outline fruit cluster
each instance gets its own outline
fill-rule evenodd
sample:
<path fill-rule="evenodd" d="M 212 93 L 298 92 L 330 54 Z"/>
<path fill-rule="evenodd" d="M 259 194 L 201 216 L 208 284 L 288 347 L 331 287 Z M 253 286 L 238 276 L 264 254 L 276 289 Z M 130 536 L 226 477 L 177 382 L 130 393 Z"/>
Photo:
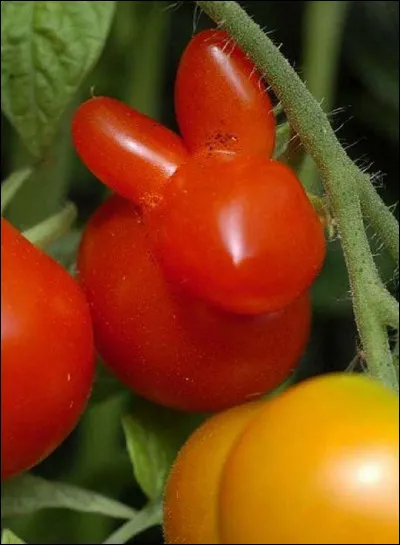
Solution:
<path fill-rule="evenodd" d="M 223 31 L 210 30 L 199 33 L 191 40 L 180 61 L 175 87 L 176 113 L 182 137 L 114 99 L 102 97 L 91 98 L 78 109 L 73 119 L 73 141 L 85 165 L 105 184 L 117 193 L 100 208 L 87 226 L 79 254 L 78 273 L 91 307 L 97 349 L 107 363 L 130 388 L 155 402 L 185 410 L 215 411 L 235 405 L 272 390 L 288 376 L 304 349 L 309 334 L 310 306 L 307 292 L 321 268 L 326 251 L 323 226 L 296 176 L 286 165 L 271 159 L 275 140 L 275 121 L 271 101 L 253 64 Z"/>

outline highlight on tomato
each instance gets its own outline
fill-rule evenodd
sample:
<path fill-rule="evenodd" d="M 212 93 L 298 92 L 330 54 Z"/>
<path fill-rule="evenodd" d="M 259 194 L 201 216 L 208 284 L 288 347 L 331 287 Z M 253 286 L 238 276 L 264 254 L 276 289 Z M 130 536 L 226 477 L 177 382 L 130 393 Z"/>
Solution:
<path fill-rule="evenodd" d="M 248 404 L 217 414 L 195 431 L 181 451 L 172 469 L 165 492 L 164 513 L 164 530 L 167 543 L 236 543 L 281 544 L 328 543 L 355 544 L 398 543 L 399 525 L 399 397 L 391 390 L 363 375 L 352 375 L 342 373 L 309 379 L 266 401 Z"/>
<path fill-rule="evenodd" d="M 89 309 L 81 289 L 69 274 L 56 262 L 29 242 L 6 220 L 2 218 L 1 223 L 1 480 L 31 468 L 50 454 L 67 436 L 75 426 L 86 405 L 91 390 L 94 372 L 94 355 L 93 336 Z"/>

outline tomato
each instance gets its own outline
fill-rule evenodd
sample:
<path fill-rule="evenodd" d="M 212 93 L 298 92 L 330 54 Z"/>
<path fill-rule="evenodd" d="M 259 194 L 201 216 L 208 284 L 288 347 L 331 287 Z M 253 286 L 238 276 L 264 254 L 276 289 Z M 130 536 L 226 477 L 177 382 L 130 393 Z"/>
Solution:
<path fill-rule="evenodd" d="M 268 157 L 273 153 L 275 138 L 275 120 L 271 103 L 260 76 L 254 65 L 239 47 L 224 31 L 212 29 L 201 32 L 193 37 L 183 54 L 178 69 L 175 87 L 175 107 L 178 121 L 185 143 L 191 151 L 197 151 L 202 148 L 231 150 L 236 152 L 258 154 Z"/>
<path fill-rule="evenodd" d="M 94 356 L 93 337 L 89 310 L 81 289 L 62 267 L 30 243 L 14 227 L 2 218 L 1 228 L 1 480 L 32 467 L 52 452 L 66 437 L 76 424 L 86 404 L 91 388 L 94 371 Z"/>
<path fill-rule="evenodd" d="M 96 347 L 106 363 L 123 382 L 139 394 L 159 404 L 191 411 L 212 411 L 231 406 L 260 395 L 278 386 L 289 374 L 302 354 L 309 335 L 310 317 L 310 304 L 308 296 L 304 296 L 277 315 L 240 316 L 223 312 L 192 296 L 175 283 L 169 283 L 152 255 L 147 226 L 133 204 L 114 195 L 102 205 L 87 225 L 78 256 L 79 277 L 90 304 L 95 334 Z"/>
<path fill-rule="evenodd" d="M 178 136 L 152 119 L 114 99 L 105 97 L 96 97 L 85 102 L 79 107 L 74 116 L 72 126 L 72 134 L 75 147 L 83 162 L 96 177 L 116 192 L 135 202 L 151 206 L 159 199 L 160 190 L 166 181 L 186 158 L 187 153 L 181 140 Z"/>
<path fill-rule="evenodd" d="M 380 384 L 362 375 L 335 374 L 307 380 L 271 399 L 260 403 L 245 416 L 238 408 L 218 415 L 199 428 L 183 448 L 174 465 L 166 488 L 164 524 L 167 543 L 282 543 L 350 543 L 357 544 L 398 543 L 399 523 L 399 405 L 397 395 Z M 197 484 L 203 474 L 202 489 Z M 206 541 L 204 536 L 213 536 L 213 541 Z"/>
<path fill-rule="evenodd" d="M 219 543 L 218 514 L 218 497 L 215 493 L 219 485 L 219 479 L 226 459 L 237 438 L 259 408 L 259 402 L 251 402 L 233 408 L 227 411 L 219 413 L 193 433 L 190 439 L 182 449 L 168 480 L 164 495 L 166 499 L 164 513 L 164 533 L 167 543 L 201 543 L 208 544 Z M 194 500 L 193 509 L 187 507 L 191 504 L 183 503 L 182 498 Z M 207 454 L 202 446 L 206 438 Z M 206 453 L 208 462 L 204 462 Z"/>
<path fill-rule="evenodd" d="M 162 203 L 150 212 L 149 220 L 156 253 L 165 272 L 171 279 L 180 281 L 188 290 L 227 311 L 248 314 L 279 311 L 304 293 L 314 281 L 322 265 L 325 254 L 325 240 L 323 227 L 304 190 L 293 172 L 284 164 L 254 156 L 240 156 L 227 152 L 196 154 L 178 169 L 165 188 Z"/>

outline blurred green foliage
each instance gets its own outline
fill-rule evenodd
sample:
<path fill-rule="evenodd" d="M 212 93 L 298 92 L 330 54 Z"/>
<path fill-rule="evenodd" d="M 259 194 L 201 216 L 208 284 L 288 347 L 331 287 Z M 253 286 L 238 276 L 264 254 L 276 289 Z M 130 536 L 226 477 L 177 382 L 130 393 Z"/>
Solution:
<path fill-rule="evenodd" d="M 79 220 L 75 230 L 52 247 L 53 255 L 68 267 L 73 266 L 73 258 L 84 223 L 106 195 L 106 190 L 82 165 L 73 150 L 70 137 L 70 120 L 73 109 L 93 92 L 116 97 L 176 129 L 173 106 L 173 83 L 179 57 L 194 31 L 210 26 L 210 22 L 196 10 L 192 2 L 171 3 L 159 1 L 141 2 L 119 2 L 109 38 L 99 62 L 83 83 L 62 121 L 58 137 L 45 162 L 21 191 L 6 213 L 19 228 L 27 228 L 60 209 L 67 199 L 73 200 L 79 211 Z M 399 3 L 394 1 L 349 1 L 341 39 L 336 80 L 332 82 L 332 121 L 352 157 L 375 172 L 382 172 L 381 194 L 388 204 L 396 203 L 398 199 L 399 39 Z M 99 371 L 90 407 L 75 432 L 52 456 L 34 470 L 34 474 L 83 486 L 138 508 L 145 504 L 145 498 L 134 478 L 125 442 L 121 420 L 122 414 L 134 414 L 137 401 L 101 367 Z M 347 277 L 339 242 L 334 240 L 330 245 L 325 267 L 313 291 L 315 313 L 312 338 L 300 369 L 300 376 L 346 368 L 356 352 L 356 333 L 351 310 Z M 64 510 L 50 511 L 5 520 L 5 525 L 29 543 L 94 543 L 103 541 L 121 523 L 95 515 Z M 273 31 L 274 42 L 283 44 L 281 50 L 301 73 L 304 56 L 304 23 L 308 2 L 258 1 L 243 3 L 245 7 L 266 30 Z M 6 119 L 2 118 L 1 178 L 30 163 L 30 157 Z M 134 539 L 135 544 L 162 542 L 160 529 L 153 529 Z M 390 264 L 377 245 L 377 252 L 388 282 L 396 288 Z M 312 28 L 307 26 L 307 32 L 318 32 L 318 19 Z M 321 9 L 320 17 L 328 16 Z"/>

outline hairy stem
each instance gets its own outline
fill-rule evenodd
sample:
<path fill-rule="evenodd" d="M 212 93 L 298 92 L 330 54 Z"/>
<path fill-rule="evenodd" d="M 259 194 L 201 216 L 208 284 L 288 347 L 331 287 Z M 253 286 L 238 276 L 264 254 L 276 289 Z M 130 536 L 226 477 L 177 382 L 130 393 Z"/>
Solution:
<path fill-rule="evenodd" d="M 369 176 L 365 175 L 364 177 L 359 179 L 359 196 L 363 213 L 370 223 L 373 230 L 380 238 L 389 252 L 395 263 L 399 265 L 399 225 L 395 217 L 382 200 L 371 183 Z"/>
<path fill-rule="evenodd" d="M 386 328 L 377 310 L 376 287 L 382 284 L 369 247 L 362 216 L 361 203 L 365 201 L 365 195 L 360 199 L 360 186 L 365 183 L 365 175 L 351 160 L 339 142 L 323 110 L 307 89 L 304 83 L 270 39 L 235 1 L 198 1 L 197 3 L 214 21 L 226 30 L 247 53 L 262 73 L 280 101 L 293 128 L 299 136 L 306 151 L 312 158 L 320 170 L 324 184 L 338 227 L 350 280 L 355 317 L 369 371 L 374 376 L 390 387 L 398 391 L 398 380 L 389 346 Z M 380 215 L 383 211 L 375 205 L 379 202 L 375 197 L 370 216 Z M 393 219 L 389 223 L 393 226 Z"/>

